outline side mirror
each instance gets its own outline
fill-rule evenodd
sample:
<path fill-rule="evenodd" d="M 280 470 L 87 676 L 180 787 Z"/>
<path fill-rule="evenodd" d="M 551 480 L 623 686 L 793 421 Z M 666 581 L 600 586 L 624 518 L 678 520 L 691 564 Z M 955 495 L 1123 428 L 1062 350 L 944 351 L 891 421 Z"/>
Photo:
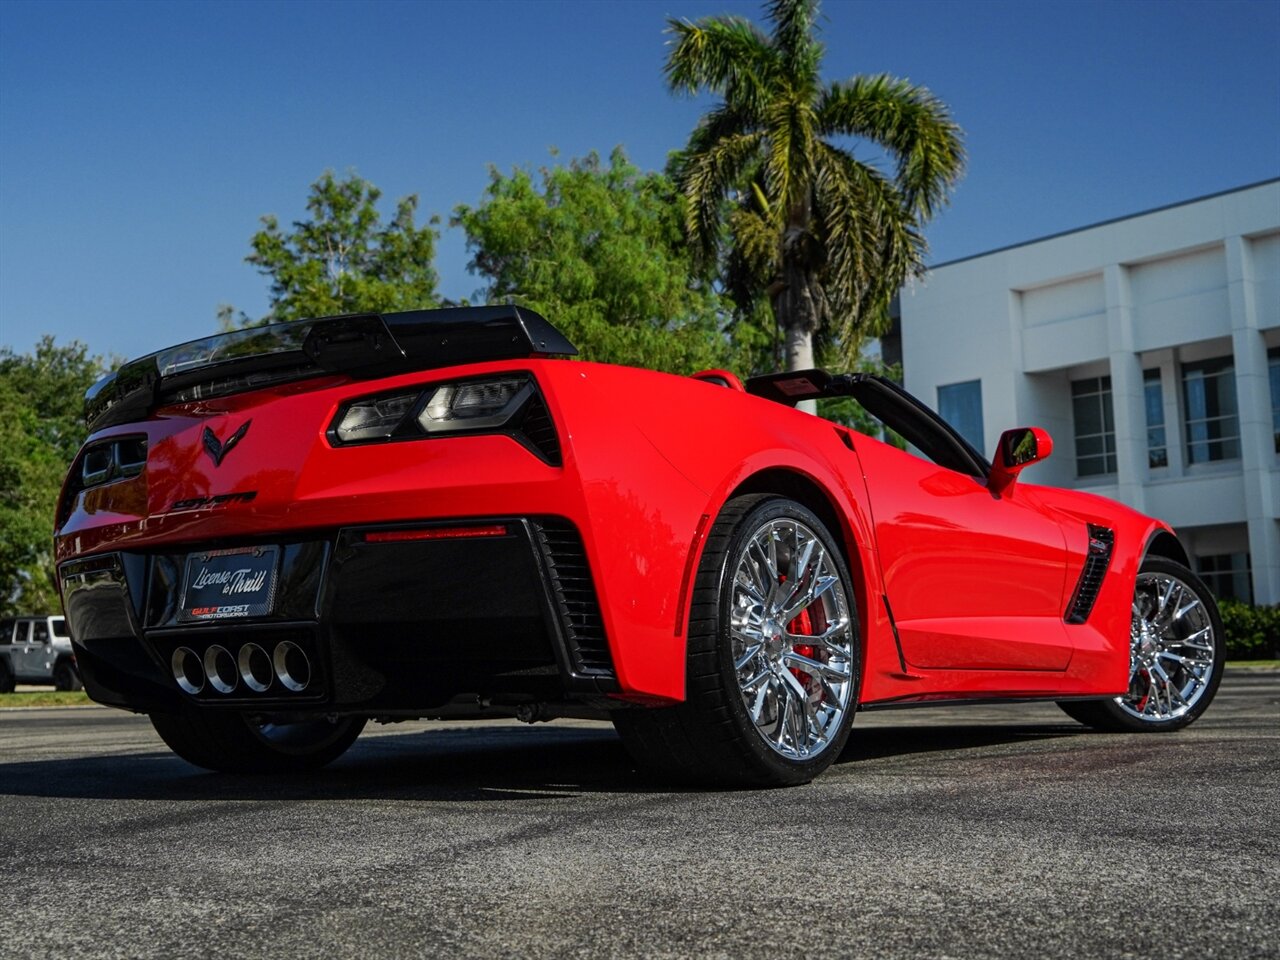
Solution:
<path fill-rule="evenodd" d="M 1044 429 L 1033 427 L 1009 429 L 1002 434 L 988 480 L 988 487 L 995 494 L 1003 496 L 1012 486 L 1021 470 L 1027 466 L 1045 459 L 1051 454 L 1053 445 L 1050 435 Z"/>

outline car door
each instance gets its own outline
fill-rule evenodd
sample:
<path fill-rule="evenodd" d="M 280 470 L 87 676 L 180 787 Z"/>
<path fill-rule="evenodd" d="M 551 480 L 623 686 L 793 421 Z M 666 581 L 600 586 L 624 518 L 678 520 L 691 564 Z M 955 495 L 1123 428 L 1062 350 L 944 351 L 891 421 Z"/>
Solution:
<path fill-rule="evenodd" d="M 986 486 L 987 463 L 934 414 L 895 385 L 879 385 L 862 404 L 921 451 L 923 457 L 854 433 L 853 442 L 868 492 L 885 589 L 905 661 L 918 668 L 1063 671 L 1070 659 L 1073 646 L 1061 618 L 1068 559 L 1062 528 L 1042 513 L 1030 492 L 1014 487 L 1003 496 L 994 495 Z"/>
<path fill-rule="evenodd" d="M 52 673 L 54 653 L 47 619 L 40 619 L 32 622 L 30 644 L 28 654 L 28 675 L 39 678 L 50 678 Z"/>
<path fill-rule="evenodd" d="M 31 630 L 31 621 L 21 619 L 16 622 L 12 648 L 12 656 L 13 670 L 15 677 L 26 678 L 33 674 L 29 660 L 31 644 L 30 640 Z"/>

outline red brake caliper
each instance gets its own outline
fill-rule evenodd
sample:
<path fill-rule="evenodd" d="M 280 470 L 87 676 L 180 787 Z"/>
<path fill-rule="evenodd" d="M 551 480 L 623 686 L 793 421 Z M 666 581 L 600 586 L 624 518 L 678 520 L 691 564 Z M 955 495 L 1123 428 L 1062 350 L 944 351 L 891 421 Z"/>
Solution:
<path fill-rule="evenodd" d="M 798 635 L 812 636 L 814 632 L 813 625 L 809 609 L 805 609 L 794 619 L 789 623 L 787 628 L 790 633 Z M 810 688 L 813 678 L 807 673 L 797 668 L 790 668 L 792 672 L 806 689 Z M 815 646 L 804 644 L 798 644 L 793 647 L 796 653 L 812 659 L 815 655 Z"/>

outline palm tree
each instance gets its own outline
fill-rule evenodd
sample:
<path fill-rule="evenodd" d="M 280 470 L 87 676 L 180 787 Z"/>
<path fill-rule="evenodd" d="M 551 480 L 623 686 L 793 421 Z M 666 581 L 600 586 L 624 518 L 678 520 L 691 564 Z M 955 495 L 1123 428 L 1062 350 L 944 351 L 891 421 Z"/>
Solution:
<path fill-rule="evenodd" d="M 856 353 L 862 334 L 883 332 L 889 301 L 909 276 L 922 273 L 926 246 L 920 229 L 946 200 L 964 165 L 961 133 L 944 104 L 923 87 L 885 75 L 822 83 L 820 69 L 825 48 L 815 37 L 819 0 L 771 0 L 767 6 L 770 35 L 738 16 L 668 21 L 672 47 L 665 68 L 669 88 L 678 93 L 712 92 L 723 100 L 700 121 L 672 168 L 687 202 L 686 227 L 694 246 L 707 259 L 722 254 L 727 289 L 743 310 L 767 296 L 784 337 L 787 370 L 813 367 L 815 333 L 840 344 L 847 357 Z M 852 148 L 860 141 L 886 157 L 893 169 L 887 172 L 856 157 Z"/>

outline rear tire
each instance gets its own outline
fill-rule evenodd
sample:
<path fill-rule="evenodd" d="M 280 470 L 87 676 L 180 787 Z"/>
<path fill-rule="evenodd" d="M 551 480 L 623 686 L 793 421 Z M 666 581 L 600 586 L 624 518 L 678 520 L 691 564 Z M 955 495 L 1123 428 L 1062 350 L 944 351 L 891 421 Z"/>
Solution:
<path fill-rule="evenodd" d="M 83 686 L 74 664 L 67 657 L 56 664 L 53 673 L 54 688 L 59 691 L 79 691 Z"/>
<path fill-rule="evenodd" d="M 768 787 L 806 783 L 827 768 L 840 754 L 850 733 L 860 680 L 860 646 L 852 582 L 838 544 L 820 520 L 803 505 L 787 499 L 752 496 L 735 499 L 724 508 L 710 532 L 697 572 L 688 624 L 686 701 L 668 708 L 616 711 L 612 721 L 638 766 L 665 779 L 716 785 Z"/>
<path fill-rule="evenodd" d="M 16 685 L 15 679 L 7 660 L 0 660 L 0 693 L 10 693 L 14 692 Z"/>
<path fill-rule="evenodd" d="M 257 723 L 245 715 L 185 707 L 178 714 L 158 713 L 150 715 L 152 725 L 163 740 L 176 754 L 194 765 L 221 772 L 264 774 L 305 771 L 319 768 L 338 758 L 351 746 L 365 725 L 365 718 L 316 719 L 284 724 Z"/>
<path fill-rule="evenodd" d="M 1148 557 L 1142 564 L 1136 581 L 1130 641 L 1131 645 L 1130 689 L 1125 695 L 1109 700 L 1059 702 L 1059 706 L 1071 717 L 1098 730 L 1113 732 L 1164 732 L 1182 729 L 1196 720 L 1209 706 L 1219 685 L 1223 668 L 1225 635 L 1215 599 L 1202 581 L 1185 566 L 1161 557 Z"/>

